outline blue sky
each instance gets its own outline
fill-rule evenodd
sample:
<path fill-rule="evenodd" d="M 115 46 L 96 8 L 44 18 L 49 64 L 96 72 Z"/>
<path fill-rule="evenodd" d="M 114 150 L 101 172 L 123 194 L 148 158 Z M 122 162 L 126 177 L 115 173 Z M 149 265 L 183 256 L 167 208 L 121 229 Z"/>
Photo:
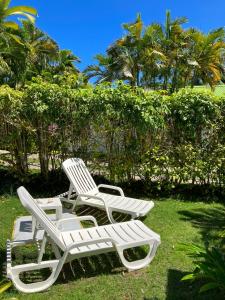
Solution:
<path fill-rule="evenodd" d="M 93 57 L 98 53 L 104 53 L 108 45 L 123 34 L 122 23 L 131 22 L 135 19 L 138 12 L 142 15 L 145 25 L 155 22 L 164 22 L 166 9 L 170 9 L 173 17 L 186 16 L 189 20 L 187 27 L 195 27 L 205 32 L 215 28 L 225 26 L 225 0 L 107 0 L 62 0 L 12 0 L 12 5 L 30 5 L 34 7 L 38 10 L 37 26 L 50 35 L 53 39 L 57 41 L 61 48 L 67 49 L 71 49 L 82 61 L 79 67 L 82 71 L 88 64 L 94 63 Z"/>

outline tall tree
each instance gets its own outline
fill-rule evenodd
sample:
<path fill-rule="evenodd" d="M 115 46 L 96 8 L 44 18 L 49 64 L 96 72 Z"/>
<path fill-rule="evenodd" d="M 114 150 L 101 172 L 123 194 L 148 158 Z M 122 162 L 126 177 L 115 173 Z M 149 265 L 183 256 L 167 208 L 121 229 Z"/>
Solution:
<path fill-rule="evenodd" d="M 19 26 L 17 22 L 13 21 L 9 21 L 8 18 L 14 16 L 20 16 L 24 17 L 30 21 L 30 22 L 34 23 L 37 12 L 35 8 L 28 6 L 14 6 L 10 7 L 11 0 L 0 0 L 0 25 L 1 29 L 4 28 L 8 28 L 16 30 L 20 29 L 19 28 Z"/>
<path fill-rule="evenodd" d="M 14 76 L 16 74 L 16 70 L 21 70 L 22 63 L 24 59 L 24 50 L 22 41 L 19 35 L 19 25 L 16 21 L 9 20 L 10 17 L 15 16 L 25 17 L 27 19 L 31 22 L 34 23 L 37 12 L 34 8 L 27 6 L 10 6 L 10 0 L 0 0 L 0 60 L 1 64 L 0 81 L 2 83 L 9 83 L 13 75 L 14 79 L 18 76 Z M 14 80 L 16 85 L 17 80 Z"/>
<path fill-rule="evenodd" d="M 80 72 L 79 71 L 76 67 L 74 63 L 79 62 L 80 62 L 80 60 L 77 56 L 73 54 L 71 50 L 67 50 L 65 49 L 59 51 L 54 63 L 54 72 L 58 74 L 63 74 L 64 72 L 76 74 Z"/>
<path fill-rule="evenodd" d="M 154 23 L 144 28 L 143 22 L 139 14 L 135 22 L 124 24 L 123 27 L 126 31 L 125 35 L 110 45 L 107 50 L 105 55 L 98 54 L 96 57 L 98 64 L 89 66 L 85 71 L 87 78 L 97 77 L 97 83 L 104 81 L 124 80 L 133 86 L 140 85 L 147 88 L 159 89 L 159 88 L 174 92 L 180 88 L 188 85 L 192 86 L 196 83 L 207 83 L 212 87 L 224 78 L 224 54 L 225 50 L 224 29 L 220 28 L 211 32 L 208 34 L 204 34 L 194 29 L 184 29 L 183 25 L 187 22 L 187 18 L 184 17 L 172 19 L 170 11 L 166 11 L 165 24 L 160 24 Z"/>
<path fill-rule="evenodd" d="M 97 55 L 96 58 L 98 61 L 98 65 L 94 65 L 88 66 L 85 72 L 88 78 L 97 76 L 98 78 L 97 82 L 108 81 L 112 81 L 118 79 L 124 80 L 128 81 L 131 85 L 135 86 L 140 84 L 140 73 L 141 69 L 140 60 L 140 51 L 142 36 L 143 27 L 143 23 L 140 15 L 138 15 L 136 21 L 133 23 L 127 23 L 123 25 L 123 27 L 127 33 L 124 37 L 116 41 L 107 49 L 107 53 L 105 56 L 101 55 Z"/>
<path fill-rule="evenodd" d="M 32 23 L 29 21 L 23 21 L 22 26 L 19 31 L 25 49 L 24 49 L 26 53 L 26 57 L 24 62 L 25 66 L 25 70 L 24 77 L 29 80 L 32 76 L 41 75 L 42 71 L 48 69 L 51 62 L 57 59 L 58 55 L 58 51 L 59 51 L 57 43 L 46 34 L 39 29 Z"/>
<path fill-rule="evenodd" d="M 220 29 L 214 30 L 207 34 L 204 34 L 198 31 L 194 30 L 190 30 L 192 38 L 189 48 L 190 57 L 192 64 L 193 68 L 189 72 L 190 82 L 192 86 L 200 81 L 200 82 L 208 84 L 213 88 L 218 82 L 220 82 L 224 73 L 224 59 L 223 57 L 225 49 L 225 41 L 224 43 L 225 32 L 223 28 L 218 28 Z"/>

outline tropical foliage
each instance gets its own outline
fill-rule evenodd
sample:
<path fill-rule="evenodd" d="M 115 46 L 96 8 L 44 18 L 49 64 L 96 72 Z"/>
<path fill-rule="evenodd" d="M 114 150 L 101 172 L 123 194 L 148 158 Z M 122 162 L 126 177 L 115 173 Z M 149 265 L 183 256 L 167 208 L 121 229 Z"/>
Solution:
<path fill-rule="evenodd" d="M 87 78 L 96 77 L 98 83 L 105 81 L 123 80 L 134 86 L 142 86 L 146 88 L 170 90 L 172 92 L 188 85 L 192 86 L 195 84 L 209 84 L 212 88 L 221 80 L 224 74 L 225 32 L 223 28 L 217 29 L 205 34 L 193 28 L 185 29 L 181 26 L 188 21 L 184 17 L 173 20 L 169 11 L 167 11 L 164 25 L 154 23 L 145 27 L 140 15 L 138 15 L 136 21 L 133 23 L 122 25 L 126 32 L 125 36 L 117 40 L 111 45 L 108 48 L 105 55 L 96 54 L 97 64 L 88 66 L 85 72 Z"/>
<path fill-rule="evenodd" d="M 42 174 L 47 177 L 49 170 L 59 168 L 63 159 L 69 156 L 80 156 L 90 162 L 94 163 L 99 172 L 115 181 L 123 181 L 139 178 L 149 182 L 157 183 L 159 187 L 166 183 L 173 185 L 184 183 L 222 185 L 225 181 L 225 141 L 224 136 L 225 98 L 218 98 L 208 91 L 197 91 L 190 89 L 184 89 L 170 96 L 166 96 L 161 92 L 146 91 L 141 88 L 134 88 L 121 82 L 111 85 L 102 84 L 95 87 L 70 88 L 67 82 L 58 84 L 49 82 L 37 77 L 34 82 L 28 84 L 25 91 L 17 91 L 7 86 L 1 86 L 0 91 L 0 112 L 2 121 L 0 125 L 1 143 L 1 149 L 9 151 L 10 155 L 5 155 L 5 160 L 17 173 L 25 176 L 29 169 L 28 158 L 31 153 L 39 153 L 39 157 Z"/>
<path fill-rule="evenodd" d="M 222 27 L 205 34 L 193 28 L 184 29 L 183 25 L 187 22 L 186 18 L 171 19 L 170 11 L 166 13 L 165 25 L 154 23 L 144 27 L 140 14 L 134 23 L 123 24 L 126 35 L 111 44 L 104 55 L 96 54 L 97 64 L 88 66 L 83 74 L 75 65 L 81 60 L 68 49 L 61 49 L 53 39 L 35 26 L 36 9 L 26 6 L 10 6 L 10 0 L 0 0 L 0 150 L 1 164 L 7 167 L 22 180 L 26 180 L 30 170 L 30 157 L 34 152 L 43 179 L 47 181 L 50 171 L 59 169 L 63 160 L 72 156 L 82 157 L 94 171 L 113 181 L 128 182 L 139 179 L 148 187 L 155 186 L 159 190 L 163 187 L 173 188 L 185 184 L 212 186 L 221 189 L 225 183 L 225 96 L 217 97 L 210 91 L 187 88 L 199 84 L 207 84 L 212 88 L 225 78 L 225 32 Z M 191 254 L 196 259 L 194 272 L 184 277 L 184 280 L 204 279 L 209 281 L 201 288 L 202 292 L 214 288 L 224 289 L 225 267 L 224 253 L 216 248 L 204 249 L 194 246 L 190 246 Z M 0 293 L 6 290 L 11 284 L 5 281 L 0 283 Z M 96 77 L 96 86 L 89 85 L 88 80 Z M 15 16 L 23 16 L 24 20 L 13 21 Z"/>
<path fill-rule="evenodd" d="M 34 25 L 35 17 L 37 13 L 34 8 L 26 6 L 9 6 L 11 1 L 0 0 L 0 44 L 1 48 L 0 55 L 0 84 L 7 84 L 14 88 L 19 89 L 23 88 L 28 80 L 29 81 L 34 77 L 41 76 L 46 78 L 46 80 L 54 81 L 56 76 L 62 76 L 65 81 L 69 75 L 73 74 L 73 79 L 69 78 L 71 82 L 75 81 L 77 85 L 82 84 L 83 80 L 78 69 L 73 65 L 80 60 L 69 50 L 60 50 L 56 42 L 50 38 L 47 34 L 43 32 Z M 18 22 L 11 20 L 11 16 L 16 16 L 25 17 Z"/>
<path fill-rule="evenodd" d="M 193 272 L 184 276 L 182 279 L 184 281 L 193 281 L 200 280 L 205 282 L 200 289 L 200 293 L 206 292 L 212 289 L 220 289 L 225 291 L 225 256 L 223 252 L 219 249 L 214 247 L 207 249 L 197 245 L 182 245 L 180 248 L 188 252 L 188 255 L 194 259 L 195 268 Z"/>

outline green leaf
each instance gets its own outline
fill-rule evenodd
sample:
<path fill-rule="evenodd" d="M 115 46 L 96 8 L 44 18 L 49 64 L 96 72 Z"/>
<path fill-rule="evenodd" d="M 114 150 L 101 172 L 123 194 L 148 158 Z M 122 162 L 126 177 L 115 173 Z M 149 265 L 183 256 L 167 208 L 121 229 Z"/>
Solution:
<path fill-rule="evenodd" d="M 8 289 L 12 286 L 12 282 L 10 281 L 11 282 L 7 282 L 3 284 L 1 284 L 0 289 L 0 295 L 2 293 Z"/>
<path fill-rule="evenodd" d="M 11 14 L 12 15 L 18 15 L 26 17 L 31 23 L 34 23 L 35 21 L 35 17 L 27 13 L 23 12 L 16 12 Z"/>
<path fill-rule="evenodd" d="M 202 286 L 199 291 L 201 293 L 206 292 L 206 291 L 220 287 L 220 286 L 219 284 L 215 282 L 210 282 L 212 283 L 208 283 Z"/>
<path fill-rule="evenodd" d="M 188 274 L 181 278 L 181 281 L 190 280 L 191 280 L 195 279 L 195 275 L 192 273 L 190 274 Z"/>
<path fill-rule="evenodd" d="M 15 6 L 11 8 L 6 9 L 5 16 L 8 16 L 19 12 L 20 14 L 22 13 L 26 13 L 31 14 L 36 16 L 37 14 L 37 10 L 35 8 L 28 6 Z"/>
<path fill-rule="evenodd" d="M 11 38 L 21 45 L 24 45 L 21 40 L 19 36 L 13 34 L 9 34 Z"/>
<path fill-rule="evenodd" d="M 15 29 L 13 30 L 18 30 L 19 29 L 19 25 L 15 22 L 9 21 L 5 22 L 4 21 L 4 26 L 8 28 Z"/>

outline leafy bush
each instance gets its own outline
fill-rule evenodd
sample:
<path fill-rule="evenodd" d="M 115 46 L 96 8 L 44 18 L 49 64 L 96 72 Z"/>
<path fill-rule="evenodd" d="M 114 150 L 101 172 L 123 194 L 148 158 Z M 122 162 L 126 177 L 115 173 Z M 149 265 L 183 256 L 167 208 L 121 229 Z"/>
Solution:
<path fill-rule="evenodd" d="M 225 181 L 225 140 L 224 136 L 225 112 L 225 98 L 218 98 L 208 91 L 198 91 L 190 89 L 183 89 L 169 97 L 161 92 L 146 91 L 141 88 L 132 87 L 119 82 L 112 84 L 104 84 L 94 87 L 78 88 L 74 89 L 66 85 L 57 85 L 38 78 L 34 82 L 29 83 L 24 92 L 14 90 L 6 86 L 2 86 L 0 90 L 0 112 L 2 116 L 1 133 L 1 148 L 10 151 L 12 158 L 10 164 L 16 168 L 18 174 L 27 174 L 28 168 L 27 157 L 30 152 L 39 153 L 39 157 L 42 175 L 47 179 L 50 168 L 54 170 L 60 167 L 62 161 L 69 156 L 79 156 L 89 163 L 93 170 L 115 181 L 134 180 L 138 178 L 144 179 L 148 184 L 155 182 L 159 189 L 164 183 L 170 189 L 179 184 L 189 183 L 196 184 L 212 184 L 221 187 Z"/>
<path fill-rule="evenodd" d="M 188 280 L 193 281 L 198 280 L 205 281 L 205 282 L 200 289 L 200 293 L 205 292 L 212 289 L 220 289 L 225 291 L 225 255 L 220 249 L 213 247 L 210 249 L 205 249 L 199 246 L 195 245 L 183 245 L 180 249 L 188 251 L 188 255 L 194 259 L 195 269 L 191 274 L 185 275 L 182 279 L 183 281 Z"/>
<path fill-rule="evenodd" d="M 7 150 L 10 152 L 10 156 L 1 156 L 5 163 L 10 165 L 17 170 L 19 174 L 28 172 L 26 156 L 24 146 L 27 142 L 27 138 L 23 123 L 21 116 L 22 107 L 23 103 L 23 92 L 15 90 L 6 85 L 2 85 L 0 88 L 0 113 L 1 117 L 0 130 L 1 139 L 0 140 L 0 145 L 1 149 Z"/>

